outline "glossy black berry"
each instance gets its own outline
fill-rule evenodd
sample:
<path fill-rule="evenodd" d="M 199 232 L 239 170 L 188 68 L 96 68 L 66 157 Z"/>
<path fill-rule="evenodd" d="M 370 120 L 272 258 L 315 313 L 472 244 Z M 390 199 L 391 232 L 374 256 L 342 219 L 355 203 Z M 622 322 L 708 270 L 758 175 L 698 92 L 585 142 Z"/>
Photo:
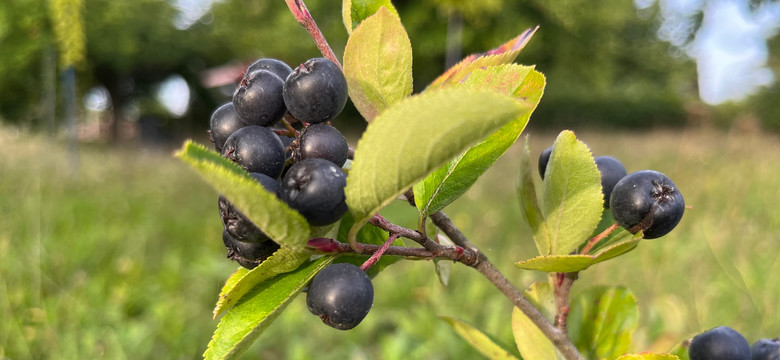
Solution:
<path fill-rule="evenodd" d="M 364 319 L 372 307 L 374 294 L 372 283 L 367 274 L 356 265 L 345 263 L 339 263 L 326 266 L 312 279 L 307 295 L 307 304 L 311 313 L 320 317 L 323 323 L 340 330 L 346 330 L 354 328 Z"/>
<path fill-rule="evenodd" d="M 210 139 L 214 144 L 216 151 L 221 153 L 225 142 L 230 135 L 245 125 L 241 121 L 236 113 L 232 102 L 228 102 L 215 110 L 212 114 L 210 120 L 210 129 L 209 131 Z"/>
<path fill-rule="evenodd" d="M 246 72 L 247 74 L 258 70 L 266 70 L 272 72 L 283 80 L 285 80 L 289 74 L 293 71 L 291 67 L 285 63 L 279 60 L 270 58 L 261 58 L 253 63 L 248 67 Z"/>
<path fill-rule="evenodd" d="M 619 225 L 633 233 L 643 230 L 645 239 L 658 238 L 670 232 L 681 220 L 685 207 L 683 197 L 673 182 L 662 173 L 651 170 L 642 170 L 623 177 L 615 186 L 611 194 L 610 205 L 613 217 Z"/>
<path fill-rule="evenodd" d="M 323 58 L 315 58 L 307 61 L 299 66 L 285 79 L 283 97 L 288 110 L 298 120 L 309 123 L 319 123 L 332 120 L 344 109 L 348 96 L 346 80 L 340 68 L 330 60 Z"/>
<path fill-rule="evenodd" d="M 621 179 L 627 175 L 626 169 L 620 161 L 613 157 L 607 156 L 599 156 L 594 159 L 601 176 L 601 185 L 604 198 L 604 207 L 609 209 L 609 203 L 611 194 L 615 186 Z"/>
<path fill-rule="evenodd" d="M 231 237 L 237 241 L 258 243 L 270 240 L 270 238 L 265 234 L 230 202 L 224 196 L 220 195 L 218 201 L 220 217 L 224 228 Z M 258 173 L 250 173 L 266 190 L 280 198 L 281 198 L 281 186 L 277 180 L 266 175 Z"/>
<path fill-rule="evenodd" d="M 333 163 L 323 159 L 312 158 L 298 161 L 287 171 L 282 182 L 283 199 L 294 209 L 301 213 L 312 226 L 323 226 L 333 223 L 340 219 L 347 210 L 346 199 L 344 191 L 346 184 L 346 173 L 339 167 Z"/>
<path fill-rule="evenodd" d="M 726 326 L 720 326 L 698 335 L 692 341 L 689 348 L 689 356 L 690 360 L 750 360 L 751 354 L 750 346 L 745 338 L 738 332 Z"/>
<path fill-rule="evenodd" d="M 751 360 L 776 360 L 780 359 L 780 338 L 773 339 L 761 339 L 755 342 L 751 348 Z"/>
<path fill-rule="evenodd" d="M 538 165 L 538 170 L 541 178 L 544 179 L 547 166 L 548 165 L 552 150 L 552 147 L 548 147 L 541 153 L 539 158 Z"/>
<path fill-rule="evenodd" d="M 341 133 L 338 129 L 326 124 L 314 124 L 307 127 L 300 137 L 300 159 L 315 158 L 321 158 L 332 162 L 342 168 L 347 159 L 349 147 L 345 137 Z"/>
<path fill-rule="evenodd" d="M 258 70 L 246 74 L 233 94 L 233 103 L 237 114 L 244 124 L 249 125 L 270 126 L 282 119 L 287 111 L 282 94 L 284 85 L 284 81 L 280 77 L 269 71 L 265 70 Z"/>
<path fill-rule="evenodd" d="M 236 240 L 231 237 L 227 232 L 223 230 L 223 243 L 228 251 L 227 258 L 237 262 L 242 266 L 248 269 L 253 269 L 269 257 L 281 247 L 273 241 L 268 241 L 260 243 L 249 243 Z"/>
<path fill-rule="evenodd" d="M 235 162 L 249 172 L 255 172 L 264 174 L 274 178 L 278 178 L 284 168 L 285 158 L 285 152 L 284 147 L 280 139 L 273 131 L 268 128 L 259 126 L 246 126 L 233 133 L 226 141 L 223 150 L 223 156 Z"/>

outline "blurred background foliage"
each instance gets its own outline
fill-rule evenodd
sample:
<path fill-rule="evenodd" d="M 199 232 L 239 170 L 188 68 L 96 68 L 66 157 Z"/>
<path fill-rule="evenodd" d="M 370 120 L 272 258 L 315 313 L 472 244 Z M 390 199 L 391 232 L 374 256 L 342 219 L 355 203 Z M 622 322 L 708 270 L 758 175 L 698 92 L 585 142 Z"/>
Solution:
<path fill-rule="evenodd" d="M 294 66 L 319 54 L 303 28 L 293 21 L 286 7 L 274 1 L 189 1 L 155 0 L 123 1 L 86 0 L 82 2 L 11 0 L 0 3 L 0 120 L 34 129 L 60 129 L 62 102 L 53 89 L 59 88 L 57 75 L 66 68 L 53 66 L 53 58 L 85 57 L 76 67 L 79 99 L 91 99 L 89 93 L 107 97 L 97 122 L 99 136 L 116 141 L 124 123 L 152 118 L 153 129 L 165 133 L 164 139 L 187 137 L 203 133 L 211 110 L 229 99 L 233 86 L 217 69 L 241 69 L 259 57 L 276 57 Z M 415 91 L 420 91 L 450 64 L 467 54 L 491 49 L 536 24 L 541 28 L 517 62 L 534 65 L 548 77 L 548 88 L 537 113 L 537 126 L 569 126 L 576 123 L 600 126 L 677 126 L 693 122 L 730 126 L 736 113 L 766 128 L 778 130 L 777 82 L 744 101 L 709 107 L 698 98 L 696 62 L 681 49 L 686 42 L 662 41 L 666 1 L 636 3 L 615 0 L 586 3 L 573 0 L 508 1 L 400 0 L 395 2 L 414 46 Z M 308 6 L 339 56 L 348 37 L 341 22 L 338 2 L 312 1 Z M 171 115 L 155 98 L 162 84 L 172 76 L 185 81 L 188 91 L 185 110 Z M 63 22 L 57 9 L 65 3 L 81 10 L 83 22 Z M 698 11 L 688 14 L 693 24 L 686 34 L 690 43 L 701 25 L 703 4 Z M 773 37 L 768 46 L 770 69 L 778 70 L 778 39 Z M 345 122 L 359 128 L 362 124 L 355 111 L 347 111 Z M 78 38 L 80 33 L 85 41 L 84 50 L 60 40 Z M 203 80 L 214 73 L 222 75 L 217 82 Z"/>
<path fill-rule="evenodd" d="M 217 324 L 210 314 L 220 287 L 236 266 L 224 258 L 216 193 L 182 164 L 153 146 L 136 146 L 139 139 L 171 147 L 187 136 L 205 142 L 210 111 L 229 99 L 243 68 L 259 57 L 277 57 L 293 66 L 320 54 L 281 1 L 224 0 L 205 6 L 203 1 L 165 0 L 0 0 L 0 122 L 0 268 L 0 358 L 21 359 L 199 359 Z M 546 92 L 528 127 L 533 155 L 550 145 L 562 127 L 573 128 L 597 155 L 615 155 L 632 171 L 648 168 L 660 170 L 676 181 L 691 206 L 677 230 L 663 239 L 644 242 L 634 252 L 581 273 L 574 293 L 596 284 L 628 286 L 639 298 L 640 326 L 632 350 L 667 351 L 682 340 L 709 327 L 729 325 L 743 332 L 749 341 L 780 336 L 780 263 L 777 249 L 780 160 L 778 82 L 771 82 L 742 98 L 713 105 L 701 99 L 699 68 L 689 47 L 707 20 L 701 8 L 728 0 L 660 1 L 489 0 L 394 0 L 414 48 L 415 91 L 420 91 L 450 64 L 467 54 L 492 49 L 530 27 L 541 27 L 517 61 L 535 66 L 548 77 Z M 441 287 L 429 262 L 399 262 L 374 280 L 377 293 L 374 311 L 354 332 L 330 330 L 307 312 L 304 296 L 298 297 L 243 358 L 290 359 L 472 359 L 480 356 L 436 317 L 443 314 L 468 320 L 506 345 L 513 342 L 508 318 L 512 305 L 471 269 L 453 265 L 450 287 Z M 518 287 L 544 279 L 544 275 L 515 269 L 513 262 L 535 255 L 528 228 L 520 223 L 514 190 L 519 149 L 516 145 L 461 199 L 445 210 Z M 339 56 L 348 38 L 340 17 L 340 1 L 309 1 L 307 5 Z M 78 112 L 75 132 L 65 118 L 64 75 L 70 67 L 75 71 Z M 696 9 L 686 11 L 681 33 L 669 37 L 667 6 L 692 2 Z M 404 204 L 393 204 L 382 214 L 399 223 L 416 227 L 416 211 Z M 337 121 L 353 143 L 364 122 L 349 107 Z M 780 38 L 767 33 L 767 68 L 780 73 Z M 81 24 L 58 20 L 57 7 L 79 4 Z M 172 108 L 159 100 L 166 91 L 185 96 L 184 107 Z M 64 56 L 63 43 L 83 41 L 82 54 Z M 749 1 L 753 13 L 776 1 Z M 75 151 L 62 138 L 82 139 Z M 203 7 L 196 17 L 184 9 Z"/>

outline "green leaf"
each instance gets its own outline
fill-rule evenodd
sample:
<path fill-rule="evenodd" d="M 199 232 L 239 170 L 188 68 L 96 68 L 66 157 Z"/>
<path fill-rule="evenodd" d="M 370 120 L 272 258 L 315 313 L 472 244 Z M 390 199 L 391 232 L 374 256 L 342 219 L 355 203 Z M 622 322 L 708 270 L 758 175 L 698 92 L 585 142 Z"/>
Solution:
<path fill-rule="evenodd" d="M 428 89 L 432 89 L 450 86 L 457 84 L 475 70 L 487 67 L 511 63 L 519 54 L 534 34 L 538 27 L 526 30 L 518 36 L 496 48 L 485 53 L 471 54 L 446 71 L 436 79 L 429 85 Z"/>
<path fill-rule="evenodd" d="M 600 174 L 588 147 L 576 138 L 572 131 L 562 131 L 555 141 L 543 182 L 544 186 L 542 207 L 550 235 L 552 255 L 568 254 L 574 250 L 591 235 L 599 222 L 603 208 L 603 196 L 601 191 Z"/>
<path fill-rule="evenodd" d="M 391 13 L 398 17 L 398 13 L 392 4 L 390 0 L 343 0 L 342 5 L 342 16 L 345 27 L 349 34 L 365 19 L 376 13 L 380 8 L 384 7 Z"/>
<path fill-rule="evenodd" d="M 421 215 L 426 216 L 437 212 L 464 194 L 476 181 L 517 139 L 524 129 L 532 113 L 528 113 L 504 126 L 485 140 L 449 162 L 432 173 L 414 187 L 416 205 Z M 542 74 L 533 70 L 533 67 L 517 65 L 504 65 L 475 70 L 459 87 L 478 89 L 492 89 L 497 92 L 527 101 L 535 108 L 542 96 L 545 80 Z"/>
<path fill-rule="evenodd" d="M 517 360 L 517 357 L 513 355 L 508 351 L 494 342 L 491 338 L 479 330 L 468 324 L 460 320 L 450 317 L 446 317 L 442 316 L 441 318 L 453 327 L 457 334 L 460 336 L 470 344 L 483 355 L 489 359 L 498 360 L 508 360 L 512 359 Z"/>
<path fill-rule="evenodd" d="M 551 241 L 549 230 L 544 220 L 544 216 L 538 202 L 537 191 L 533 179 L 533 170 L 530 159 L 530 150 L 527 137 L 521 155 L 519 177 L 517 189 L 517 194 L 521 204 L 523 217 L 531 228 L 533 233 L 533 238 L 538 250 L 541 255 L 549 255 L 551 251 L 550 246 Z"/>
<path fill-rule="evenodd" d="M 349 209 L 356 221 L 349 238 L 353 238 L 359 228 L 383 207 L 429 173 L 507 123 L 531 112 L 532 106 L 523 101 L 518 101 L 510 97 L 487 90 L 474 90 L 458 88 L 427 92 L 407 98 L 385 111 L 369 124 L 357 146 L 345 190 Z"/>
<path fill-rule="evenodd" d="M 175 155 L 186 162 L 202 176 L 205 180 L 234 204 L 240 211 L 266 234 L 281 246 L 303 251 L 310 234 L 310 227 L 304 218 L 296 211 L 268 191 L 245 171 L 237 165 L 203 146 L 188 140 Z"/>
<path fill-rule="evenodd" d="M 571 255 L 555 255 L 539 256 L 523 261 L 517 262 L 515 265 L 520 268 L 548 272 L 574 272 L 584 270 L 593 265 L 613 258 L 626 253 L 634 249 L 642 239 L 641 232 L 633 236 L 623 229 L 619 229 L 622 240 L 602 249 L 598 252 L 586 255 L 579 254 Z"/>
<path fill-rule="evenodd" d="M 515 307 L 512 313 L 512 328 L 515 341 L 518 349 L 521 355 L 524 360 L 541 360 L 558 359 L 558 353 L 554 345 L 522 311 Z M 524 296 L 547 317 L 548 321 L 551 320 L 555 310 L 554 297 L 553 291 L 548 283 L 536 282 L 524 291 Z"/>
<path fill-rule="evenodd" d="M 612 288 L 596 287 L 588 290 L 574 298 L 571 303 L 568 324 L 570 337 L 586 359 L 613 359 L 623 354 L 627 351 L 638 322 L 638 311 L 635 297 L 628 289 L 621 287 Z"/>
<path fill-rule="evenodd" d="M 304 265 L 292 272 L 278 275 L 254 288 L 251 292 L 244 296 L 240 302 L 228 311 L 219 324 L 203 357 L 208 360 L 217 359 L 233 359 L 238 357 L 274 320 L 311 279 L 315 274 L 334 259 L 330 256 L 325 256 Z"/>
<path fill-rule="evenodd" d="M 356 240 L 361 243 L 367 244 L 380 245 L 384 244 L 389 239 L 389 233 L 373 225 L 365 224 L 358 232 Z M 380 272 L 389 266 L 395 263 L 402 258 L 398 256 L 382 256 L 366 273 L 373 278 Z M 349 231 L 354 224 L 354 220 L 348 212 L 342 218 L 337 236 L 337 240 L 344 242 L 348 242 Z M 370 256 L 344 255 L 344 257 L 358 258 L 357 259 L 348 261 L 359 266 Z M 406 246 L 400 237 L 391 244 L 393 246 Z"/>
<path fill-rule="evenodd" d="M 344 53 L 344 72 L 348 85 L 349 95 L 353 103 L 367 122 L 371 121 L 389 106 L 410 95 L 413 90 L 412 65 L 412 49 L 410 41 L 399 18 L 383 7 L 375 14 L 365 19 L 355 30 L 349 38 Z"/>
<path fill-rule="evenodd" d="M 220 293 L 219 298 L 213 313 L 215 318 L 223 312 L 234 305 L 247 293 L 257 285 L 277 275 L 295 270 L 306 260 L 311 256 L 310 252 L 302 252 L 286 248 L 280 248 L 280 249 L 252 270 L 248 270 L 242 267 L 237 270 L 226 282 Z"/>
<path fill-rule="evenodd" d="M 620 356 L 615 360 L 680 360 L 680 358 L 672 354 L 643 353 L 639 354 L 628 354 Z"/>

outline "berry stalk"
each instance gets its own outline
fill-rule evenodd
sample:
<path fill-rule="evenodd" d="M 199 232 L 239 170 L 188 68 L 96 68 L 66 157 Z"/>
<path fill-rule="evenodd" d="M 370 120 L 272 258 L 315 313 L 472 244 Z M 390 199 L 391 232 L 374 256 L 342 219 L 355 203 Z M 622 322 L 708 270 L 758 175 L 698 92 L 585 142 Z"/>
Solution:
<path fill-rule="evenodd" d="M 334 62 L 340 69 L 342 67 L 321 31 L 312 17 L 303 0 L 285 0 L 288 7 L 295 18 L 307 31 L 314 40 L 316 45 L 324 57 Z"/>

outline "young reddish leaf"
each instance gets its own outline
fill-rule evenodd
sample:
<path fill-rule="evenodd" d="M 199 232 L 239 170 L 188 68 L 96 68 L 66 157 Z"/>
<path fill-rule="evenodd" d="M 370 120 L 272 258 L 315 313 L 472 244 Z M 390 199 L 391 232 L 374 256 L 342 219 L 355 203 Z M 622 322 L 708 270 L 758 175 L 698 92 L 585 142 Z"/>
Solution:
<path fill-rule="evenodd" d="M 413 91 L 412 66 L 412 50 L 410 41 L 398 17 L 385 8 L 381 8 L 377 13 L 369 17 L 358 26 L 349 38 L 344 53 L 344 73 L 348 83 L 349 95 L 354 105 L 368 123 L 389 106 L 410 95 Z"/>
<path fill-rule="evenodd" d="M 471 54 L 446 71 L 431 83 L 428 88 L 431 89 L 454 85 L 459 82 L 475 70 L 481 68 L 511 63 L 519 54 L 532 37 L 539 27 L 526 30 L 518 36 L 495 49 L 483 53 Z"/>
<path fill-rule="evenodd" d="M 481 142 L 427 176 L 424 180 L 416 184 L 414 188 L 415 202 L 421 215 L 426 216 L 441 210 L 466 192 L 488 168 L 513 145 L 526 126 L 530 113 L 507 124 Z M 533 70 L 533 67 L 510 64 L 475 70 L 459 87 L 478 89 L 489 89 L 530 103 L 535 107 L 541 98 L 545 82 L 544 76 Z"/>

